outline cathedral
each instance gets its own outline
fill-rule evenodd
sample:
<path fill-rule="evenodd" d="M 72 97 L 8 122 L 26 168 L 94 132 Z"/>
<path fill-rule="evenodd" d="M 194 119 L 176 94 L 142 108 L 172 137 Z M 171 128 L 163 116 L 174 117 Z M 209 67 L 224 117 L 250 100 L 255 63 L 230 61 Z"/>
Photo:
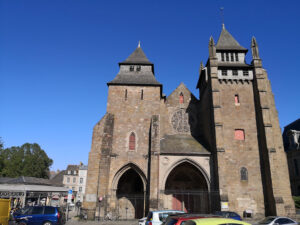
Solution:
<path fill-rule="evenodd" d="M 287 161 L 283 146 L 281 132 L 273 95 L 267 73 L 262 64 L 256 40 L 253 36 L 251 43 L 252 61 L 248 65 L 245 59 L 248 49 L 241 46 L 223 25 L 219 38 L 217 42 L 211 37 L 208 44 L 209 57 L 205 65 L 201 63 L 199 77 L 195 78 L 195 84 L 199 92 L 199 97 L 194 96 L 182 82 L 168 97 L 163 94 L 163 86 L 154 72 L 154 65 L 147 57 L 139 45 L 125 61 L 119 63 L 119 71 L 115 78 L 108 83 L 108 96 L 106 113 L 94 127 L 91 150 L 89 154 L 86 194 L 83 204 L 89 219 L 102 218 L 109 213 L 115 218 L 130 219 L 143 217 L 151 210 L 177 209 L 192 213 L 210 213 L 221 210 L 234 211 L 242 215 L 257 218 L 272 215 L 295 215 L 294 203 L 291 195 Z"/>

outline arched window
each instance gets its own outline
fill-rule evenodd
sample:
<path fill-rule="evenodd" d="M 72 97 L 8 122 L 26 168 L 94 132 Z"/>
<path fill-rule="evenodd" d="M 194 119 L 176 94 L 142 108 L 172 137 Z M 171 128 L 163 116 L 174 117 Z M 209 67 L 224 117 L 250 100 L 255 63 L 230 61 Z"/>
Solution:
<path fill-rule="evenodd" d="M 180 93 L 179 98 L 179 102 L 180 104 L 184 103 L 184 98 L 183 93 Z"/>
<path fill-rule="evenodd" d="M 145 99 L 144 98 L 144 93 L 142 88 L 141 93 L 141 100 Z"/>
<path fill-rule="evenodd" d="M 242 167 L 240 171 L 241 179 L 243 181 L 247 181 L 248 179 L 248 172 L 246 168 L 244 167 Z"/>
<path fill-rule="evenodd" d="M 127 94 L 128 96 L 127 90 L 126 88 L 125 93 L 125 100 L 127 100 Z"/>
<path fill-rule="evenodd" d="M 129 141 L 129 150 L 135 150 L 135 134 L 133 132 L 130 134 Z"/>

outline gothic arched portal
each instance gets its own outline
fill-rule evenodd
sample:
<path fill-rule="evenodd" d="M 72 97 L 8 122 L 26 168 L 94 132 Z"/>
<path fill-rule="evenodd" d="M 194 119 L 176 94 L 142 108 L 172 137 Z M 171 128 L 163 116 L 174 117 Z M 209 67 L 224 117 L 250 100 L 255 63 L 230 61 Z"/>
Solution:
<path fill-rule="evenodd" d="M 118 182 L 117 186 L 116 195 L 118 203 L 118 212 L 120 219 L 138 219 L 143 217 L 144 211 L 144 185 L 142 180 L 139 174 L 132 168 L 130 168 L 123 173 Z"/>
<path fill-rule="evenodd" d="M 169 205 L 172 209 L 181 210 L 191 213 L 209 213 L 209 197 L 207 180 L 200 170 L 189 162 L 183 162 L 175 167 L 169 174 L 166 181 L 165 186 L 165 194 L 171 196 L 169 199 Z"/>

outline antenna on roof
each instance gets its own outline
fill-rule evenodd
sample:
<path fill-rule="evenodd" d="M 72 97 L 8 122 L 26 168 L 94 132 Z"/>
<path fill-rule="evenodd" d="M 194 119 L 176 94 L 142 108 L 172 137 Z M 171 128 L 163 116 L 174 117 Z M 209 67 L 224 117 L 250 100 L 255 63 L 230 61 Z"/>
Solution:
<path fill-rule="evenodd" d="M 222 28 L 225 29 L 224 18 L 224 7 L 220 7 L 220 12 L 222 23 Z"/>
<path fill-rule="evenodd" d="M 140 48 L 140 40 L 138 43 L 138 48 Z"/>

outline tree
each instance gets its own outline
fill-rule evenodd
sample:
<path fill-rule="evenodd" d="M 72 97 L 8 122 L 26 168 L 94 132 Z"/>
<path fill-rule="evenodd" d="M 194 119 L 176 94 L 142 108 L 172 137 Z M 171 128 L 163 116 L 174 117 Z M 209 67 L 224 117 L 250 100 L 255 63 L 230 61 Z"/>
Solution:
<path fill-rule="evenodd" d="M 28 176 L 42 178 L 49 178 L 49 168 L 53 162 L 47 155 L 43 149 L 36 143 L 32 144 L 28 143 L 24 143 L 21 147 L 17 146 L 18 147 L 12 146 L 14 147 L 4 149 L 0 149 L 0 163 L 1 165 L 1 158 L 3 163 L 2 169 L 0 165 L 0 176 L 9 177 Z"/>
<path fill-rule="evenodd" d="M 1 137 L 0 138 L 0 171 L 2 171 L 4 166 L 4 160 L 1 154 L 1 153 L 3 149 L 3 143 Z"/>

